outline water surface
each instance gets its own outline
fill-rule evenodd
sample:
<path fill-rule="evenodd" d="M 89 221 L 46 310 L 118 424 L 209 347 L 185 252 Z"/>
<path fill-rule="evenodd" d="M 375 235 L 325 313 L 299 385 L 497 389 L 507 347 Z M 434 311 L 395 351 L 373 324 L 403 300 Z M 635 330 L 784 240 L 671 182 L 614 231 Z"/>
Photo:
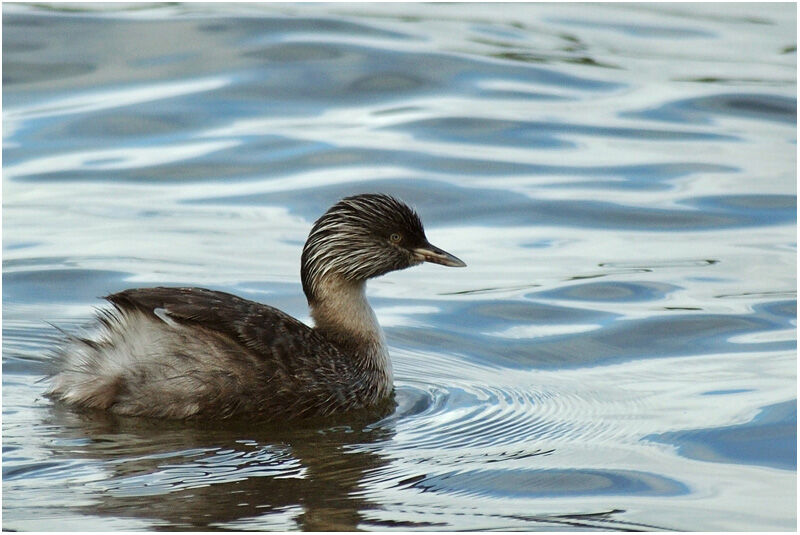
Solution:
<path fill-rule="evenodd" d="M 796 522 L 796 19 L 793 4 L 455 5 L 365 4 L 5 6 L 3 20 L 3 528 L 17 530 L 275 529 L 530 530 L 794 530 Z M 467 270 L 427 265 L 371 281 L 368 292 L 390 345 L 396 376 L 397 410 L 380 421 L 349 420 L 289 429 L 272 426 L 163 423 L 73 413 L 42 397 L 48 354 L 59 334 L 48 322 L 72 331 L 87 323 L 101 295 L 134 286 L 191 285 L 210 287 L 266 302 L 308 321 L 298 273 L 301 248 L 313 220 L 340 197 L 369 190 L 396 194 L 417 208 L 433 242 L 467 261 Z"/>

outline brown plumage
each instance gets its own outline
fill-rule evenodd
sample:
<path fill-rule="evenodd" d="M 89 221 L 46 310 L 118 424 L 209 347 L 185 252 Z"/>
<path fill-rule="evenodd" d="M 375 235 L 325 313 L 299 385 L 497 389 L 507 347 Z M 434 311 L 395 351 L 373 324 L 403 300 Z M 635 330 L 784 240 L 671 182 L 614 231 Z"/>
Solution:
<path fill-rule="evenodd" d="M 315 323 L 313 329 L 275 308 L 221 292 L 198 288 L 148 288 L 127 290 L 105 297 L 114 307 L 98 314 L 98 333 L 93 337 L 69 337 L 57 351 L 49 396 L 76 407 L 101 409 L 124 415 L 169 418 L 228 418 L 238 416 L 263 420 L 325 416 L 378 405 L 392 394 L 392 372 L 384 337 L 364 294 L 366 279 L 428 261 L 450 266 L 464 266 L 460 260 L 428 243 L 419 216 L 403 203 L 387 195 L 365 194 L 342 199 L 315 222 L 303 251 L 301 271 L 303 285 Z"/>

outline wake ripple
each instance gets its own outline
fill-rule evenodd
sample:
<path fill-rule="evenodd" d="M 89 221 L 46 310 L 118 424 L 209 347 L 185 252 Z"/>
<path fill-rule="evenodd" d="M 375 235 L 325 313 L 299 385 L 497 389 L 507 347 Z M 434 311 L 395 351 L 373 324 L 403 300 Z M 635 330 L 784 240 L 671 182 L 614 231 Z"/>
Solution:
<path fill-rule="evenodd" d="M 595 443 L 637 440 L 637 433 L 625 427 L 608 425 L 610 418 L 615 421 L 635 419 L 657 401 L 633 389 L 619 388 L 613 375 L 606 378 L 565 371 L 560 373 L 495 368 L 439 354 L 434 361 L 418 362 L 426 356 L 406 352 L 398 357 L 397 397 L 398 409 L 393 417 L 403 449 L 439 449 L 488 448 L 504 453 L 525 456 L 550 452 L 555 443 L 582 441 Z M 419 379 L 420 369 L 426 370 L 426 378 Z M 407 365 L 409 372 L 404 374 Z"/>

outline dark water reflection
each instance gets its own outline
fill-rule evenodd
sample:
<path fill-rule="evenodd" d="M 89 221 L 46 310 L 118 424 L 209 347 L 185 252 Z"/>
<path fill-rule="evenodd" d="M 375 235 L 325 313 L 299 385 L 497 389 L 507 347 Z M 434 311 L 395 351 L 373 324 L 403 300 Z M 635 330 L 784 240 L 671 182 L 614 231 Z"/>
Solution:
<path fill-rule="evenodd" d="M 714 429 L 706 429 L 657 435 L 648 438 L 654 440 L 678 445 L 681 454 L 691 458 L 715 462 L 732 462 L 770 466 L 786 470 L 796 470 L 796 461 L 797 457 L 796 442 L 792 444 L 790 437 L 796 434 L 797 408 L 796 402 L 792 401 L 765 407 L 755 419 L 746 425 L 732 426 Z M 736 392 L 724 392 L 715 394 L 732 394 Z"/>
<path fill-rule="evenodd" d="M 60 427 L 51 447 L 51 461 L 4 473 L 4 479 L 11 481 L 26 477 L 43 477 L 63 460 L 82 460 L 85 464 L 102 463 L 110 468 L 103 480 L 95 483 L 89 495 L 92 503 L 84 508 L 87 514 L 146 518 L 157 526 L 205 530 L 220 524 L 254 521 L 300 507 L 304 512 L 284 518 L 285 527 L 317 531 L 354 530 L 362 520 L 360 512 L 371 508 L 369 500 L 359 496 L 359 484 L 365 475 L 387 463 L 381 456 L 363 448 L 354 452 L 351 447 L 384 441 L 392 434 L 389 428 L 365 429 L 349 425 L 322 429 L 312 427 L 288 430 L 279 426 L 254 429 L 247 425 L 182 426 L 109 418 L 99 414 L 77 415 L 56 411 L 44 423 Z"/>
<path fill-rule="evenodd" d="M 681 100 L 665 104 L 655 109 L 638 112 L 630 112 L 628 116 L 683 124 L 692 123 L 707 124 L 713 121 L 715 115 L 728 115 L 757 120 L 775 121 L 794 124 L 796 120 L 797 112 L 796 100 L 772 95 L 758 94 L 719 94 L 713 96 Z"/>
<path fill-rule="evenodd" d="M 795 530 L 796 523 L 796 14 L 792 4 L 589 4 L 384 4 L 3 5 L 3 528 L 17 530 L 511 530 L 566 529 Z M 463 258 L 470 268 L 453 273 L 427 265 L 373 281 L 368 291 L 391 348 L 398 404 L 394 412 L 296 427 L 142 422 L 66 411 L 43 398 L 45 369 L 60 328 L 79 331 L 104 295 L 132 286 L 193 285 L 219 289 L 270 304 L 308 321 L 297 272 L 302 244 L 313 220 L 338 198 L 365 190 L 401 196 L 421 213 L 430 240 Z"/>

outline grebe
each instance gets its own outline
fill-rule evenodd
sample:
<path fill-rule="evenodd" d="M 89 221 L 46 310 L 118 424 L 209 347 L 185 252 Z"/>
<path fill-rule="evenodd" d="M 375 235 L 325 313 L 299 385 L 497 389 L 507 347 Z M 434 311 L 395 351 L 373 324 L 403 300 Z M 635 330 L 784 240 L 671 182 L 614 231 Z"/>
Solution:
<path fill-rule="evenodd" d="M 453 267 L 466 266 L 460 259 L 428 243 L 419 216 L 403 202 L 385 194 L 362 194 L 341 199 L 314 223 L 301 255 L 301 280 L 315 326 L 311 327 L 277 309 L 222 292 L 199 288 L 146 288 L 125 290 L 105 297 L 114 307 L 98 312 L 98 333 L 92 338 L 69 337 L 56 352 L 49 396 L 74 407 L 101 409 L 120 415 L 181 419 L 199 418 L 222 419 L 240 416 L 256 419 L 271 420 L 333 415 L 356 409 L 375 407 L 389 398 L 393 390 L 392 367 L 383 333 L 365 295 L 366 280 L 427 261 Z"/>

